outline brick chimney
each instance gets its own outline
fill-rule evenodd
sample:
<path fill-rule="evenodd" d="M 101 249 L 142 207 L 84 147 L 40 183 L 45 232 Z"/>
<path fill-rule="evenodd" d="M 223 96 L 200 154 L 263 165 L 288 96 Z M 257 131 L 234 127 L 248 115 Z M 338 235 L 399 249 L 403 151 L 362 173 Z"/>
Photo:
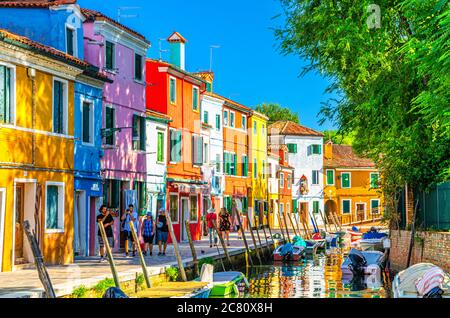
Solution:
<path fill-rule="evenodd" d="M 324 156 L 325 159 L 332 159 L 332 151 L 333 143 L 330 138 L 330 140 L 327 141 L 325 145 Z"/>
<path fill-rule="evenodd" d="M 180 69 L 185 70 L 185 46 L 186 40 L 182 35 L 175 31 L 168 37 L 167 41 L 169 42 L 170 48 L 170 58 L 169 63 L 174 65 L 177 67 L 182 68 Z"/>

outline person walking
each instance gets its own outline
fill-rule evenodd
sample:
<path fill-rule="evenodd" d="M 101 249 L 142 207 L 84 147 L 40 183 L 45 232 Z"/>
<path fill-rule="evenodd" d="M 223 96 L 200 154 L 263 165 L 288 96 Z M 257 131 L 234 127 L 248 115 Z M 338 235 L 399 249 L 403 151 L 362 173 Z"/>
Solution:
<path fill-rule="evenodd" d="M 144 249 L 143 253 L 146 257 L 147 253 L 147 250 L 149 250 L 149 255 L 152 256 L 153 244 L 154 237 L 155 231 L 155 223 L 153 219 L 152 214 L 151 212 L 147 212 L 146 217 L 143 221 L 141 227 L 141 232 L 143 237 L 144 243 Z"/>
<path fill-rule="evenodd" d="M 215 210 L 216 209 L 211 208 L 208 210 L 208 214 L 206 216 L 207 225 L 209 236 L 210 248 L 212 248 L 213 240 L 213 236 L 214 238 L 214 246 L 217 246 L 217 243 L 218 239 L 216 231 L 215 232 L 213 221 L 216 221 L 217 224 L 217 216 Z"/>
<path fill-rule="evenodd" d="M 138 226 L 138 217 L 137 212 L 134 212 L 134 204 L 129 204 L 128 208 L 124 214 L 123 214 L 121 219 L 124 223 L 123 224 L 123 229 L 125 240 L 125 254 L 127 258 L 129 255 L 129 241 L 131 241 L 133 250 L 133 257 L 137 256 L 136 255 L 137 248 L 136 244 L 139 242 L 135 242 L 133 236 L 131 232 L 130 221 L 132 221 L 134 226 L 134 228 L 137 232 Z"/>
<path fill-rule="evenodd" d="M 229 234 L 231 226 L 231 219 L 229 214 L 225 208 L 222 208 L 219 214 L 220 225 L 219 230 L 220 234 L 224 240 L 226 236 L 227 244 L 229 246 L 230 246 L 229 239 Z"/>
<path fill-rule="evenodd" d="M 234 220 L 235 224 L 235 228 L 238 234 L 238 239 L 242 239 L 242 234 L 240 228 L 241 228 L 241 224 L 243 224 L 243 220 L 241 212 L 237 211 L 236 210 L 236 214 Z M 239 221 L 240 219 L 240 223 Z"/>
<path fill-rule="evenodd" d="M 112 227 L 114 223 L 114 220 L 106 206 L 107 205 L 102 205 L 99 210 L 100 213 L 97 216 L 97 223 L 102 222 L 104 227 L 108 243 L 112 248 L 114 244 L 113 228 Z M 101 234 L 101 232 L 100 227 L 98 230 L 98 241 L 100 249 L 100 262 L 103 262 L 105 259 L 105 243 Z M 98 224 L 99 227 L 102 225 Z"/>
<path fill-rule="evenodd" d="M 167 219 L 165 214 L 166 212 L 164 208 L 159 209 L 159 214 L 157 219 L 156 228 L 156 233 L 159 251 L 158 256 L 162 256 L 161 255 L 165 256 L 167 254 L 165 254 L 167 246 L 168 234 L 168 228 Z"/>

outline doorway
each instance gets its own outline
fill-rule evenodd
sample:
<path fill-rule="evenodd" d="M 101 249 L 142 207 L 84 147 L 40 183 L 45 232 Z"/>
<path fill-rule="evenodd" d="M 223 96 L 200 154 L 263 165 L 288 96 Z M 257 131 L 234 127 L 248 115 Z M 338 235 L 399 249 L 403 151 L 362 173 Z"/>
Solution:
<path fill-rule="evenodd" d="M 365 203 L 356 203 L 356 214 L 357 220 L 361 222 L 362 221 L 365 219 Z"/>
<path fill-rule="evenodd" d="M 22 183 L 17 183 L 15 189 L 16 193 L 15 200 L 15 238 L 14 251 L 15 255 L 14 264 L 17 265 L 25 264 L 24 253 L 23 244 L 24 246 L 24 232 L 23 228 L 24 214 L 24 199 L 25 185 Z"/>
<path fill-rule="evenodd" d="M 189 220 L 189 199 L 187 198 L 181 198 L 181 223 L 180 227 L 181 231 L 180 236 L 180 241 L 187 241 L 187 237 L 185 220 Z"/>
<path fill-rule="evenodd" d="M 86 232 L 87 224 L 86 215 L 87 217 L 86 208 L 86 191 L 75 191 L 75 200 L 74 223 L 74 256 L 87 256 L 86 245 L 86 238 L 87 234 Z"/>

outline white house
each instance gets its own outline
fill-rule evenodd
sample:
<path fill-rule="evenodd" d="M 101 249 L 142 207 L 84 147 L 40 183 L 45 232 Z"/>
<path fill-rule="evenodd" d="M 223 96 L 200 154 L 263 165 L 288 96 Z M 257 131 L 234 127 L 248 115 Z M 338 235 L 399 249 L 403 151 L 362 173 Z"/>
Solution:
<path fill-rule="evenodd" d="M 172 120 L 167 115 L 156 112 L 155 111 L 147 110 L 146 125 L 146 165 L 147 169 L 146 188 L 147 195 L 146 200 L 147 211 L 152 211 L 154 218 L 160 207 L 166 207 L 166 179 L 167 157 L 168 123 Z"/>
<path fill-rule="evenodd" d="M 286 144 L 289 150 L 289 164 L 295 168 L 292 190 L 292 198 L 297 204 L 296 208 L 307 220 L 310 225 L 313 217 L 318 224 L 323 224 L 320 213 L 324 211 L 323 179 L 323 134 L 314 130 L 290 121 L 279 121 L 269 126 L 270 144 Z"/>
<path fill-rule="evenodd" d="M 277 214 L 278 216 L 278 212 L 279 184 L 279 180 L 277 175 L 278 171 L 279 161 L 279 156 L 273 149 L 269 147 L 268 152 L 268 190 L 270 211 L 274 214 L 272 214 L 273 219 L 271 225 L 275 228 L 279 228 L 279 224 Z"/>

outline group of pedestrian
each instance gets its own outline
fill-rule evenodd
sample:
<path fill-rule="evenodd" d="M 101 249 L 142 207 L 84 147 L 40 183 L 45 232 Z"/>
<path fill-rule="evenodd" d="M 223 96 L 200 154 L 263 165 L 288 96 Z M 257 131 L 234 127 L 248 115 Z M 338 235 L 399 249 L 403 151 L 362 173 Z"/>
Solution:
<path fill-rule="evenodd" d="M 147 212 L 141 224 L 140 230 L 138 226 L 139 218 L 137 213 L 134 209 L 134 205 L 130 204 L 121 217 L 121 229 L 125 242 L 125 256 L 129 258 L 129 246 L 131 242 L 132 250 L 132 257 L 136 256 L 138 242 L 135 241 L 132 231 L 130 223 L 132 223 L 137 235 L 138 228 L 141 234 L 144 245 L 142 251 L 145 257 L 148 251 L 151 257 L 153 254 L 153 243 L 156 235 L 156 240 L 159 250 L 158 256 L 162 256 L 166 255 L 167 242 L 168 238 L 168 228 L 165 208 L 161 208 L 158 212 L 157 217 L 155 221 L 151 212 Z M 109 246 L 114 248 L 114 233 L 113 229 L 115 213 L 108 209 L 106 205 L 102 205 L 99 210 L 100 213 L 97 216 L 97 222 L 102 221 Z M 100 249 L 100 262 L 105 261 L 105 243 L 101 234 L 101 230 L 99 226 L 98 233 L 98 241 Z"/>
<path fill-rule="evenodd" d="M 214 240 L 214 246 L 217 246 L 217 239 L 218 239 L 216 230 L 213 228 L 216 226 L 219 233 L 228 246 L 230 246 L 229 235 L 233 225 L 234 229 L 238 232 L 238 238 L 241 239 L 242 235 L 240 229 L 241 224 L 242 226 L 242 215 L 239 211 L 233 223 L 231 216 L 225 208 L 221 208 L 218 217 L 219 221 L 217 225 L 217 215 L 214 208 L 210 208 L 206 217 L 207 224 L 209 236 L 210 248 L 212 248 Z M 236 218 L 239 217 L 239 220 Z"/>

